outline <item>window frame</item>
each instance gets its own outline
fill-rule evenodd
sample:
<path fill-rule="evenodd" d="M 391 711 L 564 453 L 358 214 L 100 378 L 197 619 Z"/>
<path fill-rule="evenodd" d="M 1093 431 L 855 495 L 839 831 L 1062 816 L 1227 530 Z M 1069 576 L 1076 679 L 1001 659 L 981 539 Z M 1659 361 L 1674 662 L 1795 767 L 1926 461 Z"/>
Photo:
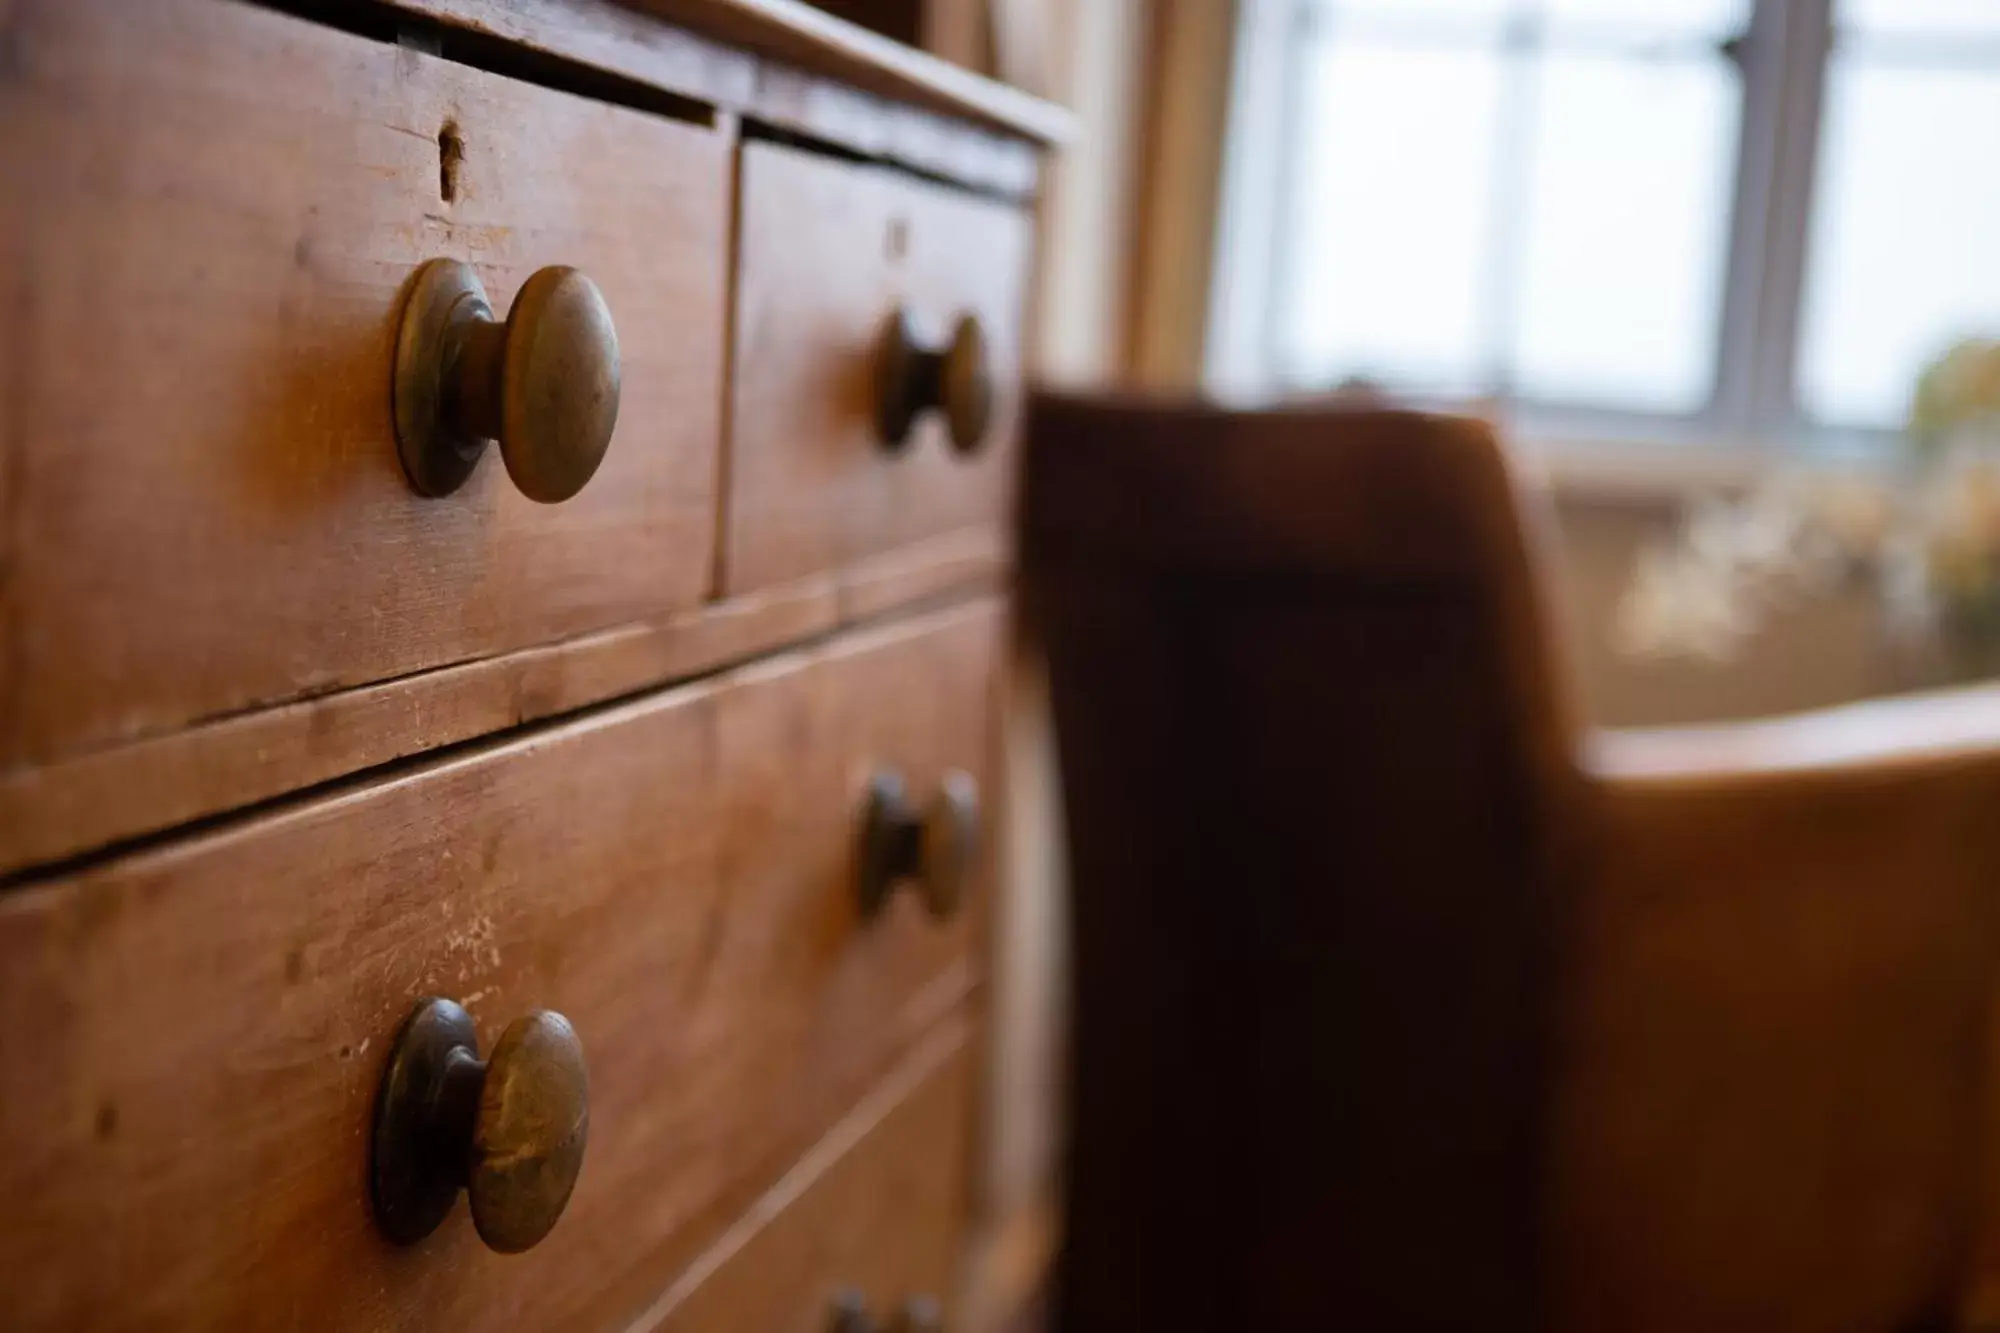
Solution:
<path fill-rule="evenodd" d="M 1807 420 L 1797 400 L 1796 379 L 1826 82 L 1835 40 L 1834 0 L 1754 0 L 1746 28 L 1727 46 L 1741 79 L 1742 98 L 1711 397 L 1703 407 L 1681 414 L 1582 406 L 1509 395 L 1501 408 L 1518 431 L 1559 439 L 1603 439 L 1875 454 L 1886 446 L 1894 432 L 1824 425 Z M 1276 267 L 1285 248 L 1286 172 L 1298 127 L 1303 44 L 1290 39 L 1316 0 L 1239 0 L 1205 356 L 1205 388 L 1227 399 L 1260 399 L 1309 387 L 1283 379 L 1275 353 Z"/>

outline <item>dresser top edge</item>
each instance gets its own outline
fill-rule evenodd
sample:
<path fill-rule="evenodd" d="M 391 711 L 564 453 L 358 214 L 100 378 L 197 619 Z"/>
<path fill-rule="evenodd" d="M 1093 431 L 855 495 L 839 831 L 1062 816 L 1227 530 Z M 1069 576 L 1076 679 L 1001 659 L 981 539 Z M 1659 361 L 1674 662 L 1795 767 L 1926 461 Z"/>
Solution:
<path fill-rule="evenodd" d="M 785 122 L 800 103 L 866 95 L 884 116 L 926 113 L 932 131 L 977 132 L 998 147 L 1031 154 L 1063 146 L 1074 134 L 1075 118 L 1069 109 L 814 8 L 800 0 L 330 0 L 317 8 L 336 13 L 345 7 L 389 8 L 444 27 L 488 37 L 701 100 L 750 117 Z M 850 105 L 840 120 L 866 119 Z"/>

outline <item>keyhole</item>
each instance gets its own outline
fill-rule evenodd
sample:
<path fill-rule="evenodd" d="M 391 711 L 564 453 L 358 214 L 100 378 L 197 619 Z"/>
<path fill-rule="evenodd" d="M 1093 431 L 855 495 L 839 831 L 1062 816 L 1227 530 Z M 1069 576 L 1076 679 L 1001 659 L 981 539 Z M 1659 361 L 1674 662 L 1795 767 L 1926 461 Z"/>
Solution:
<path fill-rule="evenodd" d="M 909 240 L 909 227 L 906 219 L 899 217 L 891 220 L 887 232 L 885 246 L 887 258 L 892 261 L 901 261 L 907 253 Z"/>
<path fill-rule="evenodd" d="M 458 193 L 458 174 L 465 155 L 464 142 L 456 123 L 446 122 L 438 133 L 440 192 L 444 203 L 454 202 Z"/>

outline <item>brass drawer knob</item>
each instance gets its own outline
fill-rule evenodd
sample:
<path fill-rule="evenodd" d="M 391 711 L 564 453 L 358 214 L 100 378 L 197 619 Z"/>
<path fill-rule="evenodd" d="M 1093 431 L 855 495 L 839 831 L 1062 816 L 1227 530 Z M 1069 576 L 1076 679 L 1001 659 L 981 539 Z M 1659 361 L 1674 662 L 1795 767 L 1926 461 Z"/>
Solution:
<path fill-rule="evenodd" d="M 542 1010 L 517 1019 L 503 1031 L 488 1060 L 480 1061 L 471 1015 L 451 1000 L 433 997 L 419 1001 L 396 1037 L 377 1097 L 371 1155 L 371 1190 L 377 1223 L 391 1240 L 407 1245 L 427 1235 L 441 1223 L 461 1188 L 466 1189 L 475 1226 L 488 1247 L 505 1254 L 527 1250 L 546 1236 L 565 1209 L 580 1171 L 588 1133 L 588 1086 L 581 1047 L 574 1029 L 562 1015 Z"/>
<path fill-rule="evenodd" d="M 521 287 L 504 323 L 497 320 L 475 271 L 463 262 L 437 258 L 419 270 L 401 317 L 394 370 L 393 407 L 399 454 L 413 489 L 424 496 L 445 496 L 465 483 L 490 439 L 498 439 L 507 471 L 522 494 L 544 504 L 575 496 L 597 471 L 612 438 L 620 400 L 619 346 L 610 313 L 597 287 L 577 269 L 557 266 L 537 270 Z"/>
<path fill-rule="evenodd" d="M 898 307 L 887 323 L 877 352 L 876 373 L 877 428 L 883 445 L 893 452 L 903 448 L 917 415 L 932 407 L 943 410 L 953 448 L 964 455 L 976 451 L 985 440 L 992 414 L 994 393 L 985 333 L 979 320 L 969 313 L 958 318 L 950 343 L 940 348 L 922 346 L 907 308 Z"/>
<path fill-rule="evenodd" d="M 938 1301 L 933 1297 L 921 1294 L 906 1301 L 902 1310 L 897 1333 L 943 1333 L 944 1323 L 942 1310 Z"/>
<path fill-rule="evenodd" d="M 944 1327 L 941 1307 L 934 1297 L 916 1296 L 906 1301 L 896 1320 L 885 1328 L 871 1316 L 860 1292 L 845 1288 L 834 1297 L 827 1333 L 941 1333 Z"/>
<path fill-rule="evenodd" d="M 864 1296 L 860 1292 L 845 1288 L 834 1296 L 827 1326 L 828 1333 L 879 1333 L 879 1327 L 868 1312 Z"/>
<path fill-rule="evenodd" d="M 933 919 L 950 920 L 961 910 L 977 865 L 980 830 L 978 781 L 959 769 L 946 773 L 929 805 L 921 810 L 911 799 L 901 773 L 885 768 L 871 776 L 865 805 L 860 849 L 859 894 L 863 917 L 875 916 L 899 883 L 913 882 Z"/>

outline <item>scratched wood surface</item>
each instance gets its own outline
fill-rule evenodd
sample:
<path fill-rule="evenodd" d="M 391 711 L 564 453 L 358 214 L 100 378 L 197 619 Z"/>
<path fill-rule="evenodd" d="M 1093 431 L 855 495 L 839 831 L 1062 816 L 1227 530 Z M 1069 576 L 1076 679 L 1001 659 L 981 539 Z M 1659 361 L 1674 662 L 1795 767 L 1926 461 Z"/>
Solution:
<path fill-rule="evenodd" d="M 695 603 L 711 581 L 730 151 L 724 134 L 515 82 L 268 11 L 205 0 L 33 0 L 16 8 L 6 40 L 6 185 L 0 196 L 13 261 L 7 425 L 10 570 L 0 592 L 12 673 L 0 728 L 0 764 L 40 763 L 249 709 L 587 632 Z M 625 386 L 619 427 L 600 475 L 572 502 L 543 508 L 516 494 L 493 456 L 458 495 L 428 500 L 412 495 L 398 467 L 390 418 L 390 361 L 400 295 L 414 268 L 435 255 L 471 259 L 502 312 L 526 275 L 547 263 L 578 265 L 602 287 L 619 329 Z M 447 172 L 439 137 L 463 145 Z"/>
<path fill-rule="evenodd" d="M 461 1329 L 598 1327 L 641 1310 L 975 986 L 971 920 L 940 928 L 905 898 L 871 926 L 857 921 L 851 872 L 859 789 L 872 764 L 900 763 L 920 789 L 948 764 L 990 775 L 992 679 L 1000 606 L 990 601 L 925 615 L 688 686 L 0 898 L 0 923 L 0 1217 L 0 1326 L 11 1329 L 335 1327 Z M 575 1199 L 549 1239 L 527 1255 L 503 1258 L 480 1248 L 461 1206 L 435 1235 L 407 1251 L 390 1248 L 374 1231 L 366 1203 L 367 1123 L 387 1041 L 414 998 L 434 992 L 464 1000 L 488 1043 L 509 1019 L 533 1007 L 556 1008 L 576 1022 L 591 1074 L 592 1139 Z"/>
<path fill-rule="evenodd" d="M 998 524 L 1009 511 L 1019 397 L 1020 336 L 1031 239 L 1031 218 L 1013 207 L 780 146 L 753 141 L 742 146 L 737 326 L 729 451 L 723 587 L 734 594 L 846 564 L 935 534 L 981 523 Z M 974 313 L 985 324 L 997 400 L 985 446 L 970 458 L 952 452 L 937 413 L 925 414 L 900 454 L 887 455 L 875 434 L 872 392 L 876 342 L 898 302 L 907 305 L 932 338 L 943 339 L 960 313 Z"/>

